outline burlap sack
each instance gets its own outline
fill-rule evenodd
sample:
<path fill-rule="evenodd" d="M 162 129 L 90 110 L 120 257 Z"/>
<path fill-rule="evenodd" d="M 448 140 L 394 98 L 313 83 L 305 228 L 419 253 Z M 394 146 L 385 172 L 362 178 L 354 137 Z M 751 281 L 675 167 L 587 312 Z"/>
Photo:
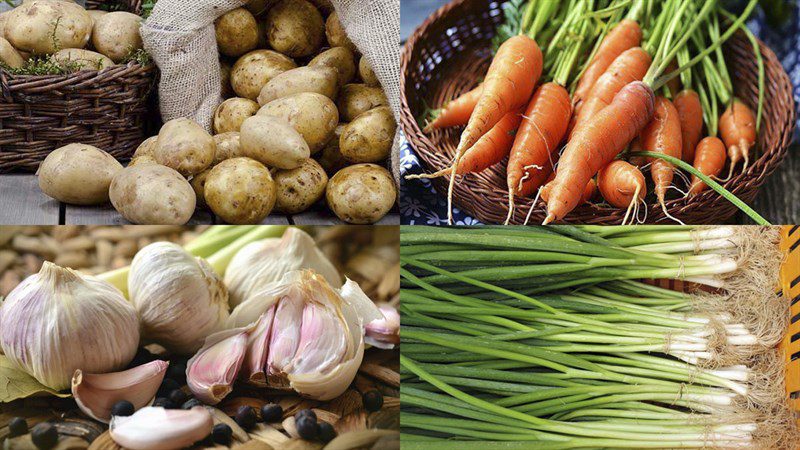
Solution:
<path fill-rule="evenodd" d="M 160 68 L 159 100 L 162 117 L 165 121 L 180 117 L 189 117 L 210 130 L 214 111 L 218 104 L 222 101 L 218 51 L 215 38 L 214 21 L 224 13 L 246 4 L 248 0 L 159 0 L 147 21 L 143 24 L 141 32 L 145 48 Z M 399 0 L 331 0 L 350 38 L 369 61 L 386 92 L 397 120 L 399 116 Z M 398 177 L 397 144 L 392 153 L 392 167 L 396 181 Z"/>

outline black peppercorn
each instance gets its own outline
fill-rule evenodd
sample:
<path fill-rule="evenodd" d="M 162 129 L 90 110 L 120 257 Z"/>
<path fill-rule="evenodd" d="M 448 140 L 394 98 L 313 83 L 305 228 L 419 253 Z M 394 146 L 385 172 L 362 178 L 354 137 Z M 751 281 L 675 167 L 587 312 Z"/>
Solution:
<path fill-rule="evenodd" d="M 135 411 L 134 406 L 131 402 L 123 400 L 117 402 L 112 406 L 111 411 L 111 416 L 129 416 L 133 415 Z"/>
<path fill-rule="evenodd" d="M 304 409 L 297 412 L 294 417 L 296 421 L 300 419 L 301 417 L 306 416 L 311 417 L 314 422 L 317 422 L 317 417 L 314 411 L 310 409 Z"/>
<path fill-rule="evenodd" d="M 225 445 L 229 445 L 231 441 L 232 437 L 232 431 L 231 427 L 225 424 L 220 423 L 214 426 L 212 430 L 211 438 L 214 443 Z"/>
<path fill-rule="evenodd" d="M 183 390 L 179 389 L 175 389 L 169 393 L 168 397 L 173 404 L 177 405 L 181 405 L 188 400 L 188 396 Z"/>
<path fill-rule="evenodd" d="M 14 437 L 23 435 L 28 433 L 28 425 L 25 419 L 19 417 L 15 417 L 8 423 L 9 433 L 9 437 Z"/>
<path fill-rule="evenodd" d="M 157 407 L 161 407 L 167 409 L 175 409 L 175 406 L 176 407 L 172 401 L 167 398 L 163 397 L 160 397 L 155 399 L 152 406 Z"/>
<path fill-rule="evenodd" d="M 383 405 L 384 400 L 382 394 L 377 390 L 371 390 L 363 394 L 362 401 L 367 411 L 374 412 L 380 410 Z"/>
<path fill-rule="evenodd" d="M 195 398 L 191 398 L 183 404 L 181 408 L 187 410 L 197 406 L 202 406 L 203 404 L 201 401 Z"/>
<path fill-rule="evenodd" d="M 186 370 L 187 368 L 185 363 L 173 361 L 167 369 L 166 378 L 174 380 L 180 384 L 184 384 L 186 380 Z"/>
<path fill-rule="evenodd" d="M 332 425 L 323 421 L 318 423 L 318 433 L 320 441 L 324 443 L 328 443 L 336 437 L 336 433 Z"/>
<path fill-rule="evenodd" d="M 171 392 L 182 387 L 180 385 L 177 381 L 167 378 L 165 378 L 162 383 L 158 391 L 158 397 L 168 397 Z"/>
<path fill-rule="evenodd" d="M 244 405 L 239 408 L 236 413 L 235 420 L 239 426 L 240 426 L 245 430 L 250 430 L 256 425 L 257 419 L 256 413 L 252 407 Z"/>
<path fill-rule="evenodd" d="M 32 430 L 31 435 L 32 441 L 37 448 L 43 450 L 47 450 L 56 446 L 58 442 L 58 433 L 54 425 L 47 423 L 42 423 L 35 426 Z"/>
<path fill-rule="evenodd" d="M 283 414 L 283 410 L 281 406 L 277 404 L 266 404 L 262 406 L 261 411 L 262 420 L 266 423 L 271 423 L 280 422 L 282 418 Z"/>
<path fill-rule="evenodd" d="M 295 423 L 297 431 L 300 437 L 307 440 L 316 440 L 318 433 L 318 425 L 315 419 L 308 415 L 306 415 L 296 419 Z"/>

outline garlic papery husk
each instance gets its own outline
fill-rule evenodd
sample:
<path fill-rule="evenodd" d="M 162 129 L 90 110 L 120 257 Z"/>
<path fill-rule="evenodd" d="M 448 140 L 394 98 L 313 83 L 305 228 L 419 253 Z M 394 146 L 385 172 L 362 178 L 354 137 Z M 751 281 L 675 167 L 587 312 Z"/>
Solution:
<path fill-rule="evenodd" d="M 164 378 L 169 362 L 157 360 L 125 371 L 103 374 L 89 374 L 77 369 L 72 379 L 72 393 L 80 409 L 89 416 L 99 421 L 106 423 L 111 419 L 111 410 L 114 404 L 123 400 L 131 402 L 136 410 L 151 404 Z"/>
<path fill-rule="evenodd" d="M 288 228 L 280 239 L 266 239 L 250 243 L 241 249 L 232 259 L 225 272 L 225 282 L 230 294 L 230 306 L 234 308 L 267 285 L 279 281 L 286 273 L 301 269 L 310 269 L 324 277 L 332 286 L 339 288 L 344 281 L 336 268 L 319 249 L 311 236 L 297 228 Z"/>
<path fill-rule="evenodd" d="M 310 270 L 301 270 L 288 273 L 278 282 L 270 285 L 241 304 L 233 311 L 228 322 L 228 327 L 237 327 L 253 323 L 271 308 L 275 308 L 266 367 L 268 386 L 275 388 L 292 389 L 304 396 L 320 400 L 328 400 L 336 397 L 345 391 L 354 378 L 363 357 L 364 345 L 364 325 L 382 317 L 381 313 L 355 282 L 348 280 L 339 290 L 332 287 L 323 276 Z"/>
<path fill-rule="evenodd" d="M 89 373 L 104 373 L 122 369 L 130 363 L 136 353 L 139 342 L 139 322 L 135 310 L 115 287 L 106 282 L 45 261 L 39 272 L 28 277 L 10 293 L 0 307 L 0 346 L 9 361 L 32 376 L 43 385 L 55 390 L 69 389 L 74 372 L 79 369 Z"/>
<path fill-rule="evenodd" d="M 131 416 L 126 417 L 116 416 L 111 420 L 109 430 L 111 438 L 121 447 L 132 450 L 173 450 L 188 447 L 210 435 L 213 427 L 213 419 L 211 414 L 205 407 L 199 406 L 188 410 L 172 409 L 168 410 L 160 407 L 146 407 L 139 410 Z"/>
<path fill-rule="evenodd" d="M 218 403 L 231 392 L 236 379 L 245 357 L 249 335 L 256 328 L 253 326 L 220 331 L 208 337 L 202 349 L 188 361 L 186 374 L 188 387 L 197 398 L 206 403 L 213 405 Z"/>
<path fill-rule="evenodd" d="M 399 330 L 400 332 L 400 316 L 397 310 L 389 304 L 381 304 L 377 306 L 384 317 L 370 322 L 365 328 L 365 342 L 370 345 L 383 349 L 393 349 L 400 341 Z"/>
<path fill-rule="evenodd" d="M 219 277 L 204 259 L 194 257 L 176 243 L 158 242 L 149 245 L 140 250 L 133 259 L 128 280 L 129 297 L 139 313 L 143 339 L 160 344 L 172 352 L 183 354 L 191 354 L 201 347 L 205 338 L 222 328 L 228 316 L 228 297 L 227 290 Z"/>

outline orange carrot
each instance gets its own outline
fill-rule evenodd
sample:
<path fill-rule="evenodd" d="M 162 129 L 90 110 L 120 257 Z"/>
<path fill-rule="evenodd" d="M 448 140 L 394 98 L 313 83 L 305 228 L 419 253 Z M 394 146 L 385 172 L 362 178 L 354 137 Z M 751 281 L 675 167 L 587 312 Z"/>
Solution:
<path fill-rule="evenodd" d="M 661 153 L 678 158 L 682 155 L 682 140 L 680 120 L 675 106 L 666 97 L 658 96 L 655 103 L 655 113 L 653 119 L 645 128 L 642 134 L 642 143 L 644 150 L 652 152 Z M 648 158 L 651 165 L 650 173 L 654 183 L 656 196 L 666 215 L 665 197 L 668 187 L 671 186 L 674 175 L 674 165 L 663 160 L 655 158 Z"/>
<path fill-rule="evenodd" d="M 722 170 L 725 164 L 726 158 L 726 151 L 724 143 L 718 137 L 705 137 L 697 146 L 694 157 L 693 166 L 702 173 L 710 177 L 716 177 Z M 693 175 L 691 185 L 688 192 L 689 196 L 697 195 L 706 189 L 707 185 L 698 178 L 697 176 Z"/>
<path fill-rule="evenodd" d="M 641 169 L 647 162 L 647 158 L 640 156 L 631 156 L 627 159 L 629 163 Z M 641 137 L 636 137 L 631 143 L 629 147 L 628 153 L 634 153 L 643 151 Z"/>
<path fill-rule="evenodd" d="M 588 95 L 595 83 L 614 61 L 619 56 L 625 51 L 641 44 L 642 32 L 638 23 L 632 20 L 626 19 L 621 21 L 606 35 L 597 51 L 581 77 L 574 94 L 573 100 L 574 104 L 579 105 Z"/>
<path fill-rule="evenodd" d="M 550 82 L 538 88 L 527 108 L 513 144 L 507 167 L 507 184 L 509 192 L 509 207 L 508 220 L 513 214 L 515 195 L 528 196 L 539 188 L 553 168 L 553 156 L 565 134 L 572 112 L 569 94 L 567 90 L 559 84 Z"/>
<path fill-rule="evenodd" d="M 694 153 L 701 136 L 703 125 L 703 115 L 702 106 L 698 95 L 694 90 L 686 89 L 675 96 L 673 103 L 677 110 L 681 126 L 682 142 L 682 160 L 691 164 L 694 160 Z"/>
<path fill-rule="evenodd" d="M 597 191 L 597 183 L 592 177 L 586 185 L 584 189 L 580 199 L 579 204 L 587 203 L 594 197 Z M 548 184 L 541 189 L 541 198 L 545 201 L 547 201 L 549 194 Z M 547 179 L 548 183 L 555 178 L 555 173 L 551 172 Z"/>
<path fill-rule="evenodd" d="M 435 129 L 466 125 L 479 99 L 483 89 L 482 84 L 475 88 L 448 102 L 439 112 L 435 119 L 426 126 L 424 131 L 429 132 Z"/>
<path fill-rule="evenodd" d="M 600 191 L 604 199 L 613 206 L 619 208 L 627 208 L 622 224 L 627 223 L 629 217 L 631 217 L 631 223 L 635 219 L 639 204 L 644 198 L 646 194 L 646 184 L 644 176 L 640 170 L 635 166 L 622 160 L 614 160 L 599 172 L 597 184 Z"/>
<path fill-rule="evenodd" d="M 547 217 L 544 224 L 561 219 L 579 204 L 582 192 L 589 180 L 602 168 L 614 159 L 643 129 L 653 116 L 655 99 L 653 91 L 646 83 L 635 81 L 622 88 L 609 105 L 594 116 L 590 122 L 576 131 L 563 152 L 554 180 L 548 184 L 550 193 L 547 203 Z"/>
<path fill-rule="evenodd" d="M 721 117 L 719 123 L 720 134 L 727 148 L 728 154 L 730 161 L 730 171 L 728 178 L 732 176 L 733 168 L 742 160 L 744 160 L 743 172 L 746 170 L 749 164 L 749 150 L 754 145 L 756 138 L 755 118 L 753 112 L 743 103 L 736 98 Z"/>

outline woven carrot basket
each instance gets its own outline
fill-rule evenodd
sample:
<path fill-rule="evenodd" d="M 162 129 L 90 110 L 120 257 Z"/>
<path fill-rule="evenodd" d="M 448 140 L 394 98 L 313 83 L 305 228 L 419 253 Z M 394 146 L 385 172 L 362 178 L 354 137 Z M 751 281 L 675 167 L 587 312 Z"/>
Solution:
<path fill-rule="evenodd" d="M 77 142 L 98 147 L 118 158 L 128 158 L 146 136 L 146 126 L 150 117 L 148 113 L 148 98 L 156 82 L 157 70 L 154 64 L 143 66 L 134 61 L 123 65 L 116 65 L 101 71 L 85 70 L 63 75 L 14 75 L 0 68 L 0 86 L 2 93 L 0 100 L 0 172 L 35 171 L 43 159 L 52 151 L 64 145 Z M 107 9 L 111 6 L 139 14 L 142 7 L 142 0 L 121 0 L 117 1 L 87 0 L 87 9 Z"/>
<path fill-rule="evenodd" d="M 408 39 L 401 56 L 401 126 L 405 135 L 428 171 L 433 172 L 451 165 L 462 128 L 437 130 L 427 134 L 423 133 L 421 124 L 428 108 L 437 108 L 476 86 L 485 74 L 491 58 L 491 40 L 503 19 L 502 2 L 482 0 L 454 0 L 431 15 Z M 747 203 L 751 203 L 764 181 L 780 164 L 792 139 L 796 115 L 790 79 L 771 50 L 760 42 L 766 73 L 763 116 L 756 149 L 749 168 L 725 183 L 725 188 Z M 454 194 L 454 204 L 486 224 L 503 223 L 508 213 L 505 165 L 504 161 L 478 174 L 471 174 L 458 178 Z M 736 96 L 753 108 L 758 102 L 758 72 L 752 46 L 742 32 L 730 38 L 724 49 L 734 83 Z M 712 190 L 691 198 L 675 198 L 667 202 L 668 213 L 687 223 L 694 224 L 722 223 L 737 212 L 737 208 Z M 591 224 L 620 224 L 626 211 L 603 204 L 585 204 L 575 209 L 565 218 L 565 222 Z M 532 205 L 533 198 L 517 198 L 512 223 L 521 224 Z M 665 217 L 659 205 L 649 204 L 646 223 L 665 222 Z M 538 203 L 531 216 L 531 222 L 542 222 L 544 218 L 543 202 Z M 438 193 L 447 192 L 447 177 L 433 181 Z"/>

